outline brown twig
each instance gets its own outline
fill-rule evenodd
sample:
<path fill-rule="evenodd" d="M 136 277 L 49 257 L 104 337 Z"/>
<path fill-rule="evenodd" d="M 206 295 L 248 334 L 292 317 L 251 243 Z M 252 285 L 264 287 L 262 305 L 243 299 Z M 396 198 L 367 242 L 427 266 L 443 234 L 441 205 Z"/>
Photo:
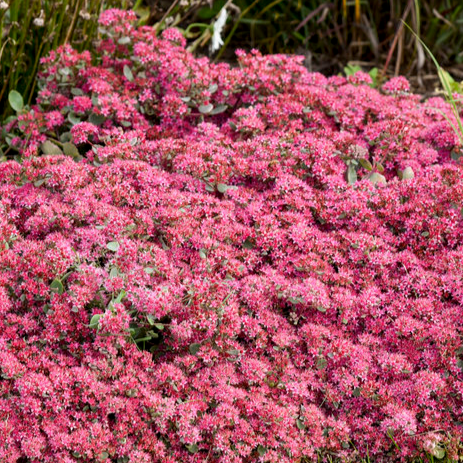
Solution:
<path fill-rule="evenodd" d="M 403 14 L 394 38 L 393 42 L 389 51 L 387 57 L 385 64 L 382 71 L 382 76 L 385 76 L 391 59 L 393 54 L 399 38 L 403 30 L 404 22 L 410 11 L 414 0 L 409 0 Z"/>
<path fill-rule="evenodd" d="M 295 30 L 296 32 L 303 27 L 314 17 L 321 11 L 325 8 L 333 8 L 334 4 L 332 3 L 323 3 L 305 17 L 298 25 Z"/>

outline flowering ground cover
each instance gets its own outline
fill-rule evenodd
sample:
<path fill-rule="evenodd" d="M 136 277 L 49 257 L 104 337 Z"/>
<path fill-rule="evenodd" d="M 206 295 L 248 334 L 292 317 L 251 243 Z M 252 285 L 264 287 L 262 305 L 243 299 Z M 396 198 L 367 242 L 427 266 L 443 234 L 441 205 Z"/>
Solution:
<path fill-rule="evenodd" d="M 440 97 L 421 102 L 402 77 L 391 80 L 379 90 L 370 87 L 369 76 L 360 72 L 348 78 L 307 73 L 298 57 L 238 53 L 240 67 L 211 63 L 185 52 L 182 35 L 169 29 L 158 39 L 149 27 L 133 28 L 131 13 L 109 10 L 99 18 L 104 36 L 95 53 L 78 53 L 66 46 L 43 61 L 38 102 L 3 127 L 10 150 L 0 168 L 0 452 L 1 462 L 259 462 L 360 461 L 368 456 L 372 462 L 408 461 L 424 455 L 455 460 L 462 456 L 463 376 L 463 180 L 459 141 L 446 119 L 453 120 L 452 110 Z"/>

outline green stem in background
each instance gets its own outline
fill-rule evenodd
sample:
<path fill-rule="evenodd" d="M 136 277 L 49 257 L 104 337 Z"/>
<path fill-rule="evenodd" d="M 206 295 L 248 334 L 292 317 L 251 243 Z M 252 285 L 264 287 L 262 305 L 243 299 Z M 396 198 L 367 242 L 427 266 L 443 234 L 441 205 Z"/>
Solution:
<path fill-rule="evenodd" d="M 402 21 L 403 23 L 412 33 L 421 44 L 430 57 L 434 64 L 437 70 L 440 81 L 444 89 L 446 97 L 447 102 L 452 106 L 452 110 L 454 114 L 458 127 L 458 131 L 453 123 L 451 125 L 452 129 L 454 130 L 463 146 L 463 125 L 460 114 L 458 110 L 456 101 L 453 94 L 448 78 L 435 57 L 424 41 L 420 39 L 413 29 L 406 23 Z"/>
<path fill-rule="evenodd" d="M 62 5 L 61 3 L 61 8 L 58 13 L 60 17 L 59 18 L 56 24 L 57 24 L 56 29 L 54 32 L 53 42 L 52 47 L 53 49 L 57 48 L 57 47 L 60 42 L 61 37 L 60 36 L 60 32 L 64 29 L 63 27 L 64 19 L 66 15 L 67 12 L 68 0 L 63 0 Z"/>
<path fill-rule="evenodd" d="M 29 76 L 24 93 L 24 96 L 27 96 L 27 104 L 31 104 L 33 94 L 33 90 L 35 87 L 35 83 L 37 70 L 39 62 L 41 57 L 44 44 L 44 40 L 42 40 L 37 51 L 32 71 Z"/>
<path fill-rule="evenodd" d="M 13 112 L 7 101 L 7 96 L 11 90 L 17 90 L 23 97 L 25 103 L 30 105 L 34 100 L 37 84 L 37 73 L 40 67 L 40 59 L 54 49 L 66 42 L 72 44 L 77 50 L 90 49 L 93 40 L 98 36 L 98 24 L 97 20 L 104 8 L 115 6 L 121 8 L 127 3 L 119 0 L 32 0 L 26 2 L 22 0 L 10 0 L 8 9 L 0 11 L 0 36 L 2 40 L 0 47 L 0 56 L 1 60 L 0 73 L 0 122 Z M 34 24 L 34 19 L 44 18 L 44 25 Z M 92 19 L 86 19 L 79 14 L 84 11 L 90 15 Z"/>
<path fill-rule="evenodd" d="M 164 22 L 169 16 L 179 1 L 180 0 L 174 0 L 168 9 L 163 16 L 160 22 L 155 27 L 157 32 L 158 32 Z"/>
<path fill-rule="evenodd" d="M 269 10 L 283 1 L 285 0 L 275 0 L 261 10 L 255 17 L 255 19 L 258 19 L 263 15 Z"/>
<path fill-rule="evenodd" d="M 80 10 L 81 6 L 81 2 L 78 0 L 75 6 L 74 7 L 74 13 L 72 19 L 71 24 L 67 32 L 66 36 L 64 40 L 64 44 L 67 44 L 70 40 L 76 26 L 78 14 Z"/>
<path fill-rule="evenodd" d="M 243 17 L 255 6 L 259 3 L 260 0 L 256 0 L 244 10 L 241 13 L 239 17 L 233 26 L 232 30 L 231 31 L 225 40 L 223 45 L 222 46 L 215 59 L 216 63 L 220 58 L 224 52 L 228 45 Z"/>

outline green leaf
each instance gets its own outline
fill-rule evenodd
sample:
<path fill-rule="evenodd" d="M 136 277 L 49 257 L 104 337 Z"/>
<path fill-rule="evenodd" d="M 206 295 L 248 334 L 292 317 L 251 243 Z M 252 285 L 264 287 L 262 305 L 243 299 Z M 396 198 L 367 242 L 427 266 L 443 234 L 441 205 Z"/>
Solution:
<path fill-rule="evenodd" d="M 75 125 L 81 122 L 81 119 L 74 113 L 70 112 L 67 117 L 68 121 Z"/>
<path fill-rule="evenodd" d="M 373 167 L 371 163 L 366 159 L 363 159 L 363 158 L 359 160 L 361 166 L 367 170 L 370 171 L 372 171 Z"/>
<path fill-rule="evenodd" d="M 437 446 L 433 449 L 432 454 L 438 459 L 442 459 L 444 458 L 446 453 L 444 448 L 440 447 L 441 446 Z"/>
<path fill-rule="evenodd" d="M 453 160 L 457 160 L 461 158 L 463 156 L 463 152 L 459 151 L 457 151 L 453 150 L 451 153 L 451 157 Z"/>
<path fill-rule="evenodd" d="M 347 170 L 347 180 L 349 184 L 353 185 L 357 180 L 357 172 L 354 164 L 349 164 Z"/>
<path fill-rule="evenodd" d="M 124 36 L 118 39 L 118 44 L 125 45 L 130 43 L 131 42 L 131 38 L 128 36 Z"/>
<path fill-rule="evenodd" d="M 375 185 L 379 183 L 386 184 L 386 178 L 382 175 L 380 173 L 374 172 L 368 176 L 368 178 L 373 185 Z"/>
<path fill-rule="evenodd" d="M 198 446 L 195 442 L 194 444 L 190 444 L 186 445 L 186 447 L 190 453 L 194 454 L 198 452 L 199 450 Z"/>
<path fill-rule="evenodd" d="M 133 10 L 135 11 L 135 12 L 139 17 L 140 18 L 137 23 L 138 26 L 146 25 L 149 19 L 151 11 L 149 7 L 139 7 Z"/>
<path fill-rule="evenodd" d="M 63 148 L 64 154 L 68 156 L 75 157 L 80 155 L 78 150 L 76 146 L 73 143 L 67 142 L 63 144 Z"/>
<path fill-rule="evenodd" d="M 93 124 L 98 126 L 102 125 L 105 120 L 106 120 L 104 116 L 100 114 L 97 114 L 93 113 L 89 116 L 89 120 L 88 121 Z"/>
<path fill-rule="evenodd" d="M 264 454 L 267 452 L 267 448 L 259 444 L 257 447 L 257 451 L 260 456 L 266 455 Z"/>
<path fill-rule="evenodd" d="M 317 365 L 316 366 L 318 370 L 323 370 L 327 365 L 327 361 L 324 357 L 320 356 L 317 361 Z"/>
<path fill-rule="evenodd" d="M 210 7 L 206 6 L 200 9 L 197 14 L 199 19 L 204 20 L 202 21 L 211 19 L 219 13 L 223 6 L 224 6 L 225 2 L 224 0 L 220 0 L 209 3 L 213 7 Z"/>
<path fill-rule="evenodd" d="M 114 268 L 111 268 L 109 276 L 111 277 L 109 278 L 114 278 L 118 276 L 119 275 L 119 271 L 117 267 L 112 267 Z"/>
<path fill-rule="evenodd" d="M 119 294 L 115 300 L 114 299 L 114 303 L 120 303 L 125 296 L 126 296 L 126 292 L 125 290 L 121 290 Z"/>
<path fill-rule="evenodd" d="M 21 111 L 24 107 L 24 103 L 22 95 L 17 91 L 12 89 L 9 93 L 8 98 L 9 103 L 12 108 L 13 109 L 17 112 Z"/>
<path fill-rule="evenodd" d="M 226 351 L 229 355 L 231 355 L 235 356 L 240 355 L 240 351 L 236 349 L 230 349 Z"/>
<path fill-rule="evenodd" d="M 50 289 L 54 292 L 61 295 L 64 291 L 64 287 L 62 283 L 59 279 L 54 279 L 50 285 Z"/>
<path fill-rule="evenodd" d="M 200 249 L 199 252 L 199 256 L 202 258 L 200 259 L 205 259 L 207 258 L 207 254 L 205 249 Z"/>
<path fill-rule="evenodd" d="M 358 72 L 361 71 L 361 67 L 359 65 L 355 65 L 349 64 L 345 67 L 344 68 L 344 72 L 346 76 L 350 76 L 353 75 Z"/>
<path fill-rule="evenodd" d="M 221 193 L 225 193 L 228 189 L 229 188 L 226 184 L 220 183 L 217 186 L 217 190 Z"/>
<path fill-rule="evenodd" d="M 160 323 L 154 323 L 154 325 L 157 329 L 161 331 L 164 330 L 164 324 Z"/>
<path fill-rule="evenodd" d="M 413 179 L 414 177 L 414 172 L 411 167 L 406 167 L 402 172 L 402 180 Z"/>
<path fill-rule="evenodd" d="M 72 88 L 71 90 L 71 94 L 77 96 L 81 96 L 85 93 L 81 90 L 83 89 L 77 88 Z"/>
<path fill-rule="evenodd" d="M 307 429 L 306 428 L 306 427 L 303 422 L 299 419 L 296 420 L 296 425 L 298 429 L 303 430 Z"/>
<path fill-rule="evenodd" d="M 223 104 L 215 107 L 210 113 L 211 115 L 215 115 L 220 114 L 224 112 L 228 109 L 228 105 L 224 104 Z"/>
<path fill-rule="evenodd" d="M 200 349 L 201 345 L 198 343 L 194 343 L 189 346 L 189 350 L 192 355 L 196 355 L 197 353 Z"/>
<path fill-rule="evenodd" d="M 208 104 L 206 105 L 200 105 L 198 109 L 199 109 L 199 112 L 203 114 L 207 114 L 211 113 L 211 112 L 214 108 L 212 104 Z"/>
<path fill-rule="evenodd" d="M 246 249 L 252 249 L 254 248 L 254 244 L 252 242 L 248 237 L 244 242 L 243 244 L 243 248 Z"/>
<path fill-rule="evenodd" d="M 114 252 L 117 252 L 120 246 L 118 242 L 114 241 L 112 242 L 108 242 L 106 246 L 107 249 Z"/>
<path fill-rule="evenodd" d="M 123 71 L 124 75 L 128 81 L 132 82 L 134 81 L 134 77 L 131 69 L 126 65 L 124 65 Z"/>
<path fill-rule="evenodd" d="M 151 337 L 152 336 L 148 335 L 147 336 L 135 339 L 135 342 L 138 343 L 147 341 L 151 340 Z"/>
<path fill-rule="evenodd" d="M 42 152 L 46 155 L 58 155 L 63 154 L 62 150 L 55 144 L 48 140 L 46 140 L 43 144 L 42 142 L 41 148 Z"/>
<path fill-rule="evenodd" d="M 218 90 L 218 86 L 217 84 L 213 84 L 208 88 L 208 92 L 212 94 L 214 93 Z"/>
<path fill-rule="evenodd" d="M 355 388 L 354 388 L 353 392 L 353 396 L 356 397 L 360 397 L 361 393 L 361 388 L 357 387 Z"/>
<path fill-rule="evenodd" d="M 145 269 L 144 267 L 144 271 L 146 274 L 150 274 L 154 273 L 154 269 L 151 267 L 146 267 Z"/>
<path fill-rule="evenodd" d="M 371 69 L 368 74 L 369 74 L 373 81 L 373 86 L 377 86 L 377 80 L 379 71 L 378 68 L 375 67 Z"/>
<path fill-rule="evenodd" d="M 45 183 L 45 179 L 41 178 L 43 179 L 40 179 L 34 182 L 34 186 L 36 187 L 40 187 L 41 186 Z"/>
<path fill-rule="evenodd" d="M 89 327 L 93 329 L 97 329 L 99 324 L 99 320 L 102 316 L 104 314 L 97 314 L 93 315 L 90 321 Z"/>

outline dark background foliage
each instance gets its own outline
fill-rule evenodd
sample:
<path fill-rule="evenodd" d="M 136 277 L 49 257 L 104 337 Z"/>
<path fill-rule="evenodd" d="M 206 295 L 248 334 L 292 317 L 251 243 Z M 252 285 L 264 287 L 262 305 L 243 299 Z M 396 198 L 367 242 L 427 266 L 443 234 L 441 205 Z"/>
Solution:
<path fill-rule="evenodd" d="M 132 8 L 139 14 L 139 24 L 153 25 L 158 30 L 173 26 L 181 28 L 188 39 L 190 49 L 199 54 L 206 54 L 217 60 L 233 61 L 235 48 L 256 48 L 265 53 L 298 53 L 306 56 L 306 64 L 309 69 L 327 74 L 335 74 L 343 71 L 347 64 L 367 70 L 378 68 L 378 82 L 392 75 L 404 74 L 411 80 L 414 90 L 424 93 L 432 93 L 438 82 L 434 65 L 417 38 L 403 24 L 404 20 L 428 46 L 439 62 L 458 81 L 463 79 L 463 3 L 458 0 L 339 0 L 329 1 L 307 0 L 62 0 L 0 1 L 0 59 L 0 120 L 11 112 L 7 101 L 10 90 L 16 90 L 22 94 L 26 104 L 32 102 L 36 92 L 35 80 L 40 58 L 59 45 L 69 43 L 80 50 L 89 47 L 98 37 L 97 18 L 102 9 L 111 7 Z M 210 44 L 214 23 L 225 6 L 229 15 L 222 33 L 224 44 L 220 50 L 211 55 Z"/>

